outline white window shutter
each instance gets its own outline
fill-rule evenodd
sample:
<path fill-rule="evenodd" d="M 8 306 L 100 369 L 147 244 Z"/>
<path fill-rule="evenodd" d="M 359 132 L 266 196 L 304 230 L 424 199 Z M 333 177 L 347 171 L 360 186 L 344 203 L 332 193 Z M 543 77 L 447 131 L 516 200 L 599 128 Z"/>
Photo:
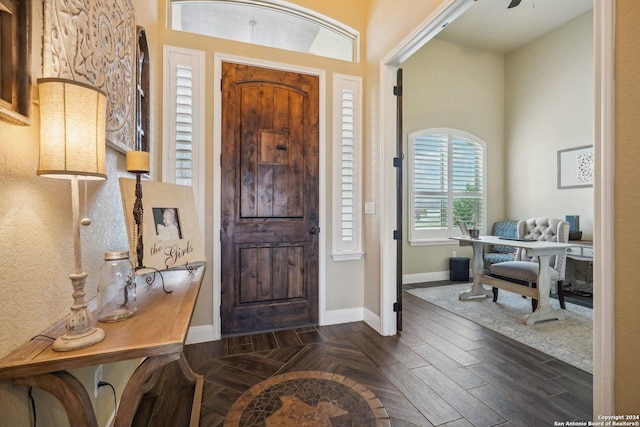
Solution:
<path fill-rule="evenodd" d="M 472 225 L 484 231 L 485 221 L 485 143 L 473 135 L 453 129 L 426 129 L 409 134 L 409 240 L 411 244 L 436 244 L 453 236 L 459 235 L 457 221 L 463 220 L 471 229 Z"/>
<path fill-rule="evenodd" d="M 192 187 L 200 224 L 200 231 L 204 232 L 204 132 L 204 52 L 195 50 L 164 46 L 163 70 L 164 82 L 163 94 L 164 98 L 163 109 L 163 181 Z"/>
<path fill-rule="evenodd" d="M 362 82 L 360 78 L 336 74 L 334 78 L 334 167 L 333 172 L 334 187 L 333 234 L 333 260 L 347 260 L 360 259 L 362 255 L 362 180 L 361 125 L 362 121 L 361 100 L 361 88 Z"/>

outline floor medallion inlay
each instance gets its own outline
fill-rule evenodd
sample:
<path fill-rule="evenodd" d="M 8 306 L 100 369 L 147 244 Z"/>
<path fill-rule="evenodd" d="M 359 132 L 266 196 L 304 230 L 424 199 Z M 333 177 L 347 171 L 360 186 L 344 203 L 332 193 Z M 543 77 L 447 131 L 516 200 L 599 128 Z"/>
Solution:
<path fill-rule="evenodd" d="M 367 426 L 390 426 L 389 416 L 378 398 L 364 386 L 342 375 L 316 371 L 302 371 L 275 376 L 256 385 L 243 394 L 235 403 L 228 413 L 225 422 L 225 427 L 274 426 L 285 427 L 289 426 L 304 427 Z"/>

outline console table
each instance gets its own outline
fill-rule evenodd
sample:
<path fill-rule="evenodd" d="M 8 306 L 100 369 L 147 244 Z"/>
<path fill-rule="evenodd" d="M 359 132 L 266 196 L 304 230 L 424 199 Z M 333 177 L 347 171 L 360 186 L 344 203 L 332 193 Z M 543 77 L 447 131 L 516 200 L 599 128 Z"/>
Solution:
<path fill-rule="evenodd" d="M 574 248 L 575 244 L 540 241 L 527 241 L 507 240 L 494 236 L 482 236 L 477 239 L 461 237 L 452 239 L 459 240 L 460 246 L 473 246 L 473 260 L 472 264 L 473 282 L 471 289 L 458 295 L 460 300 L 466 300 L 472 297 L 483 296 L 489 296 L 490 291 L 484 289 L 483 283 L 495 287 L 518 293 L 539 300 L 536 310 L 532 313 L 525 315 L 523 321 L 527 326 L 542 320 L 556 319 L 561 320 L 566 316 L 563 311 L 553 309 L 549 302 L 549 296 L 551 280 L 548 268 L 538 268 L 537 288 L 531 288 L 484 274 L 483 261 L 483 251 L 484 245 L 502 245 L 526 249 L 528 256 L 539 258 L 538 266 L 547 266 L 551 256 L 564 254 L 569 248 Z"/>
<path fill-rule="evenodd" d="M 158 278 L 150 285 L 138 283 L 137 295 L 138 311 L 133 317 L 123 321 L 112 323 L 99 322 L 106 335 L 103 341 L 87 348 L 66 352 L 57 352 L 52 349 L 52 341 L 35 339 L 26 343 L 0 361 L 0 380 L 12 379 L 14 385 L 37 387 L 54 395 L 62 404 L 68 416 L 71 426 L 98 426 L 90 399 L 84 386 L 66 370 L 80 367 L 140 358 L 144 359 L 129 380 L 121 396 L 114 422 L 115 427 L 130 426 L 143 394 L 153 386 L 159 375 L 162 367 L 171 362 L 177 360 L 185 377 L 195 384 L 190 426 L 198 426 L 203 385 L 203 377 L 193 372 L 183 354 L 184 344 L 205 270 L 204 262 L 185 268 L 162 272 L 166 293 Z M 42 334 L 55 338 L 66 332 L 65 319 Z"/>

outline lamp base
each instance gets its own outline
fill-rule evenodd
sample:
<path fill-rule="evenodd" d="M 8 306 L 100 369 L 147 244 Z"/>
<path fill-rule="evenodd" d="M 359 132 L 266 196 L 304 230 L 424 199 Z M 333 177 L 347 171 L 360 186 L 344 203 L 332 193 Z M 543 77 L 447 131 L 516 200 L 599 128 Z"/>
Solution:
<path fill-rule="evenodd" d="M 56 339 L 53 344 L 52 348 L 56 351 L 71 351 L 87 347 L 97 343 L 103 340 L 105 336 L 104 330 L 97 328 L 91 326 L 92 322 L 92 316 L 84 299 L 85 295 L 84 289 L 87 273 L 76 273 L 69 276 L 71 280 L 74 290 L 73 296 L 74 302 L 66 322 L 68 332 Z"/>
<path fill-rule="evenodd" d="M 105 332 L 101 329 L 92 327 L 81 333 L 78 333 L 74 331 L 70 331 L 56 339 L 53 344 L 52 348 L 56 351 L 70 351 L 88 347 L 102 341 L 105 337 Z"/>

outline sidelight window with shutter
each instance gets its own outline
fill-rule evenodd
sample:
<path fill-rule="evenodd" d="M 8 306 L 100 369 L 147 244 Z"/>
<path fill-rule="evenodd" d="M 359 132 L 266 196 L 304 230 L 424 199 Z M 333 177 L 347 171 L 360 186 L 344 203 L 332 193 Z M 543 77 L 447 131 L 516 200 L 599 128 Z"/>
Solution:
<path fill-rule="evenodd" d="M 453 129 L 426 129 L 409 134 L 409 201 L 408 205 L 409 221 L 409 240 L 412 245 L 436 244 L 451 237 L 461 235 L 456 222 L 464 221 L 469 228 L 476 227 L 483 232 L 485 228 L 486 195 L 485 174 L 485 143 L 478 138 L 465 132 Z"/>
<path fill-rule="evenodd" d="M 200 229 L 204 230 L 204 99 L 203 93 L 204 81 L 204 52 L 168 46 L 164 46 L 164 80 L 163 155 L 163 181 L 192 187 L 200 221 Z"/>
<path fill-rule="evenodd" d="M 362 258 L 362 175 L 361 130 L 362 125 L 361 96 L 362 80 L 358 77 L 335 74 L 333 80 L 334 94 L 334 137 L 333 148 L 334 154 L 333 183 L 334 202 L 333 215 L 333 260 L 353 260 Z"/>

